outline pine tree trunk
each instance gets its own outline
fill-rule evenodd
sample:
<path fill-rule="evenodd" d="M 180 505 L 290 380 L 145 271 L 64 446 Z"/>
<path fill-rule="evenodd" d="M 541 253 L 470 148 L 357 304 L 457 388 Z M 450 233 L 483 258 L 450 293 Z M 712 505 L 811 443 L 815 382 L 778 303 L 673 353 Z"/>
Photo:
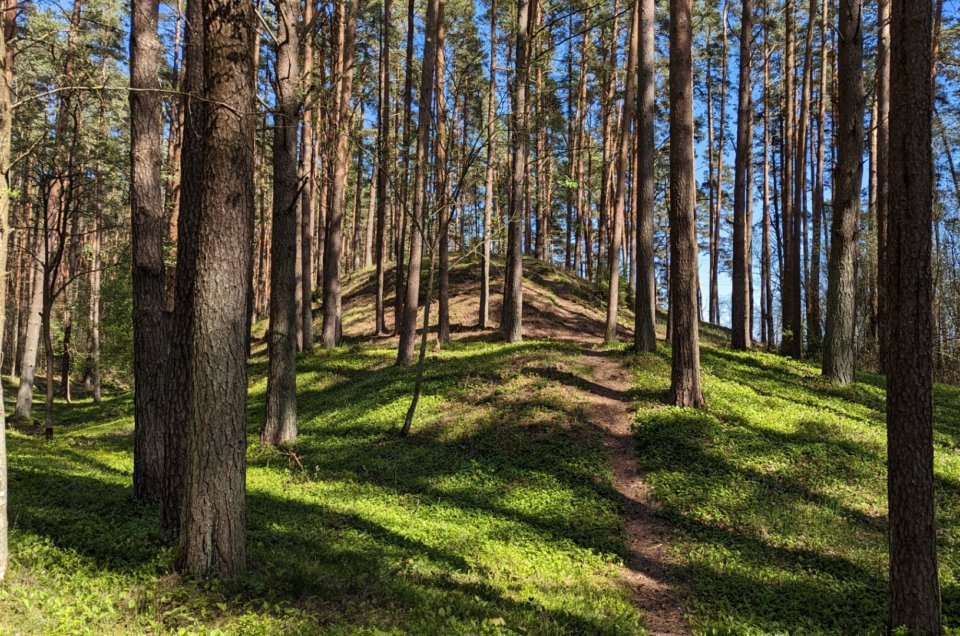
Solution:
<path fill-rule="evenodd" d="M 697 246 L 695 216 L 696 192 L 694 154 L 694 142 L 692 28 L 691 20 L 692 0 L 670 0 L 670 135 L 671 143 L 670 166 L 670 278 L 672 337 L 671 400 L 676 406 L 702 408 L 705 404 L 700 385 L 699 327 L 697 318 Z"/>
<path fill-rule="evenodd" d="M 639 0 L 640 23 L 639 70 L 639 106 L 637 132 L 638 140 L 636 203 L 637 235 L 636 268 L 635 349 L 639 352 L 651 352 L 656 350 L 656 291 L 654 250 L 655 178 L 655 130 L 656 120 L 655 105 L 656 101 L 655 54 L 655 0 Z"/>
<path fill-rule="evenodd" d="M 497 24 L 496 16 L 497 0 L 491 0 L 489 9 L 490 13 L 489 40 L 489 60 L 486 132 L 486 163 L 484 189 L 482 271 L 478 325 L 482 329 L 487 329 L 489 318 L 490 276 L 491 228 L 493 209 L 495 167 L 496 101 L 496 73 L 495 69 L 496 59 Z"/>
<path fill-rule="evenodd" d="M 377 202 L 376 213 L 376 235 L 375 250 L 376 278 L 375 325 L 376 335 L 386 334 L 384 301 L 385 289 L 385 251 L 388 184 L 390 176 L 391 148 L 391 108 L 390 33 L 392 26 L 392 0 L 384 0 L 382 19 L 380 26 L 380 75 L 378 129 L 378 159 L 376 177 Z"/>
<path fill-rule="evenodd" d="M 752 187 L 748 175 L 752 152 L 750 121 L 753 115 L 751 91 L 751 64 L 753 31 L 752 0 L 742 0 L 740 37 L 739 84 L 735 172 L 733 237 L 732 316 L 731 346 L 735 349 L 749 349 L 752 345 L 751 319 L 752 309 L 750 290 L 751 271 L 749 266 L 750 254 L 749 232 L 753 221 L 748 213 L 748 201 L 752 195 Z"/>
<path fill-rule="evenodd" d="M 12 96 L 14 52 L 9 43 L 14 36 L 16 15 L 15 0 L 5 0 L 2 4 L 4 12 L 0 34 L 0 63 L 3 67 L 0 73 L 0 339 L 4 332 L 7 304 L 7 283 L 6 278 L 10 229 L 11 153 L 12 123 L 13 117 Z M 5 579 L 8 561 L 8 519 L 7 514 L 8 488 L 5 408 L 0 408 L 0 583 Z M 4 405 L 2 384 L 0 382 L 0 405 Z M 0 368 L 2 368 L 2 346 L 0 346 Z"/>
<path fill-rule="evenodd" d="M 166 302 L 164 252 L 165 222 L 161 176 L 162 102 L 160 94 L 153 91 L 161 87 L 157 71 L 160 55 L 157 0 L 137 0 L 132 5 L 131 36 L 131 87 L 136 90 L 130 91 L 131 127 L 131 201 L 133 249 L 135 418 L 134 437 L 134 497 L 142 501 L 158 499 L 161 495 L 163 482 L 164 380 L 168 350 L 165 310 Z"/>
<path fill-rule="evenodd" d="M 273 200 L 271 242 L 271 275 L 270 320 L 267 339 L 269 360 L 266 400 L 266 420 L 261 440 L 265 444 L 277 446 L 295 440 L 297 435 L 296 376 L 296 337 L 295 262 L 302 254 L 296 253 L 296 210 L 300 196 L 298 175 L 297 142 L 300 115 L 299 84 L 299 48 L 298 19 L 300 11 L 300 0 L 277 0 L 275 4 L 279 19 L 275 60 L 276 99 L 273 130 Z M 303 279 L 309 280 L 310 261 L 304 258 L 302 264 L 306 266 Z M 305 341 L 310 328 L 304 328 Z M 309 231 L 305 237 L 309 243 Z"/>
<path fill-rule="evenodd" d="M 881 372 L 887 368 L 888 325 L 893 326 L 888 318 L 887 265 L 888 260 L 887 247 L 889 195 L 889 168 L 891 88 L 891 62 L 890 39 L 891 0 L 878 0 L 878 30 L 876 50 L 876 83 L 875 92 L 877 103 L 877 193 L 876 230 L 878 273 L 877 278 L 878 300 L 878 326 L 879 364 Z"/>
<path fill-rule="evenodd" d="M 887 419 L 890 567 L 889 626 L 937 635 L 941 633 L 940 598 L 937 565 L 933 461 L 932 342 L 931 230 L 933 218 L 933 164 L 931 144 L 933 101 L 931 70 L 932 2 L 894 1 L 891 19 L 890 48 L 890 85 L 898 88 L 890 94 L 889 125 L 889 213 L 887 363 Z"/>
<path fill-rule="evenodd" d="M 853 383 L 855 373 L 856 279 L 857 230 L 860 216 L 860 193 L 862 178 L 864 95 L 862 81 L 863 38 L 862 0 L 848 0 L 840 4 L 838 66 L 838 118 L 835 131 L 838 160 L 834 177 L 834 199 L 831 234 L 831 245 L 828 266 L 827 325 L 822 374 L 837 384 Z"/>
<path fill-rule="evenodd" d="M 196 239 L 197 254 L 187 363 L 186 459 L 186 474 L 177 569 L 191 575 L 233 576 L 245 569 L 245 458 L 247 423 L 246 307 L 252 254 L 254 101 L 253 45 L 253 5 L 223 0 L 203 0 L 204 59 L 204 99 L 226 107 L 204 109 L 203 166 L 196 171 L 202 183 L 201 209 L 183 209 L 180 214 L 201 214 Z"/>
<path fill-rule="evenodd" d="M 639 46 L 639 3 L 634 2 L 632 10 L 626 71 L 626 82 L 620 127 L 619 148 L 617 159 L 616 191 L 610 241 L 608 262 L 609 270 L 609 282 L 605 336 L 605 342 L 614 342 L 617 338 L 617 317 L 619 297 L 620 253 L 624 224 L 627 183 L 627 174 L 633 146 L 631 131 L 634 117 L 638 50 Z"/>
<path fill-rule="evenodd" d="M 507 274 L 504 284 L 503 319 L 501 328 L 507 342 L 516 343 L 522 341 L 522 277 L 523 273 L 522 250 L 522 210 L 525 184 L 527 177 L 527 143 L 529 132 L 527 117 L 527 89 L 529 77 L 528 46 L 530 14 L 536 12 L 536 0 L 519 0 L 515 61 L 515 71 L 513 110 L 514 122 L 512 140 L 512 193 L 508 218 L 507 257 Z"/>
<path fill-rule="evenodd" d="M 306 351 L 311 350 L 313 345 L 313 315 L 312 300 L 315 279 L 313 245 L 315 218 L 314 194 L 316 178 L 316 144 L 314 126 L 317 109 L 311 104 L 303 114 L 300 166 L 303 186 L 300 195 L 301 222 L 300 231 L 300 251 L 298 255 L 301 262 L 301 306 L 302 348 Z M 313 36 L 312 23 L 315 18 L 315 0 L 306 0 L 303 4 L 303 24 L 308 28 L 303 43 L 303 54 L 302 75 L 304 79 L 303 95 L 308 96 L 313 92 L 312 79 L 314 65 Z M 296 130 L 294 130 L 293 141 L 294 145 L 293 156 L 296 161 Z M 300 8 L 285 2 L 289 11 Z M 300 55 L 296 50 L 293 55 Z"/>
<path fill-rule="evenodd" d="M 430 106 L 433 102 L 434 83 L 437 58 L 437 42 L 442 0 L 428 0 L 423 63 L 419 99 L 416 156 L 414 167 L 413 204 L 411 217 L 410 250 L 406 286 L 397 362 L 401 367 L 413 364 L 416 340 L 416 325 L 419 303 L 422 254 L 425 235 L 425 187 L 430 135 L 429 131 L 432 115 Z"/>
<path fill-rule="evenodd" d="M 323 348 L 330 349 L 338 347 L 341 336 L 341 287 L 340 274 L 343 246 L 343 222 L 346 200 L 346 184 L 349 167 L 350 128 L 351 124 L 350 109 L 353 80 L 357 17 L 362 10 L 362 0 L 357 0 L 350 8 L 346 20 L 340 58 L 343 71 L 339 78 L 337 128 L 331 200 L 327 221 L 323 271 L 323 319 L 321 341 Z"/>

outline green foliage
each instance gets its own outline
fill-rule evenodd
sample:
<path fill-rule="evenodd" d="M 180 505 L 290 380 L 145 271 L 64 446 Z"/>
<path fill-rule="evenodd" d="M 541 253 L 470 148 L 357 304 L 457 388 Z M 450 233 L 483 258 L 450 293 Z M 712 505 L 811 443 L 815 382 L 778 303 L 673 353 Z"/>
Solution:
<path fill-rule="evenodd" d="M 298 381 L 301 435 L 296 444 L 280 451 L 257 445 L 264 399 L 266 359 L 257 357 L 252 364 L 248 464 L 248 543 L 250 572 L 236 581 L 189 581 L 170 574 L 173 550 L 162 543 L 156 507 L 130 503 L 132 396 L 108 395 L 100 406 L 87 401 L 56 407 L 58 436 L 51 444 L 25 429 L 10 433 L 12 552 L 10 579 L 0 590 L 0 632 L 31 634 L 318 634 L 643 634 L 640 619 L 620 578 L 623 526 L 599 438 L 565 388 L 543 371 L 570 363 L 577 350 L 567 345 L 530 342 L 517 345 L 455 342 L 431 359 L 413 436 L 404 440 L 396 435 L 409 401 L 413 370 L 393 367 L 394 350 L 359 346 L 301 356 Z"/>
<path fill-rule="evenodd" d="M 658 354 L 635 358 L 634 367 L 641 406 L 636 417 L 639 463 L 663 505 L 662 516 L 675 533 L 676 576 L 689 591 L 695 627 L 706 634 L 884 634 L 886 615 L 886 486 L 883 378 L 865 373 L 852 387 L 837 388 L 822 380 L 815 365 L 760 352 L 738 353 L 707 344 L 702 351 L 704 391 L 709 409 L 700 412 L 664 407 L 661 400 L 669 385 L 669 352 L 664 346 Z M 937 415 L 936 459 L 941 575 L 946 626 L 960 628 L 960 530 L 960 390 L 940 385 L 936 390 Z"/>

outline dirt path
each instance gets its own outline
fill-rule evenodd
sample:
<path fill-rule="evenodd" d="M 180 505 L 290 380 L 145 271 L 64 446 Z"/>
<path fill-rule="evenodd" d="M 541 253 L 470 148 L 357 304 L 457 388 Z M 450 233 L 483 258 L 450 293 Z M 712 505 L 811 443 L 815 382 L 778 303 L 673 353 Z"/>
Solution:
<path fill-rule="evenodd" d="M 586 411 L 591 422 L 604 434 L 604 443 L 609 452 L 614 476 L 614 487 L 622 497 L 625 517 L 625 528 L 629 556 L 626 566 L 625 578 L 632 589 L 635 603 L 643 612 L 645 625 L 651 634 L 664 635 L 688 634 L 689 630 L 684 619 L 683 603 L 678 592 L 666 579 L 666 564 L 668 556 L 665 544 L 665 533 L 655 514 L 650 489 L 637 473 L 635 442 L 631 427 L 633 417 L 629 399 L 630 379 L 628 370 L 615 357 L 614 353 L 583 348 L 582 362 L 594 370 L 588 379 L 592 387 L 586 392 Z"/>

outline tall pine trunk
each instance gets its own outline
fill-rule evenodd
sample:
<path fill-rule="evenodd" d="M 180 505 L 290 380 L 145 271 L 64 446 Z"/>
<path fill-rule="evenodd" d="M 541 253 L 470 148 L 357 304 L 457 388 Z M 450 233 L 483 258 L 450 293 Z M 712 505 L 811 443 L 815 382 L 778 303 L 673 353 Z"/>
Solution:
<path fill-rule="evenodd" d="M 752 344 L 751 320 L 752 312 L 750 289 L 750 249 L 749 234 L 752 221 L 748 212 L 748 201 L 752 194 L 752 187 L 748 175 L 752 152 L 752 141 L 750 123 L 753 114 L 751 90 L 751 64 L 753 31 L 752 0 L 743 0 L 742 4 L 740 37 L 739 84 L 735 172 L 733 240 L 733 270 L 731 347 L 735 349 L 749 349 Z"/>
<path fill-rule="evenodd" d="M 834 177 L 834 198 L 828 271 L 828 282 L 826 336 L 823 363 L 823 374 L 832 381 L 841 384 L 853 383 L 855 373 L 856 281 L 857 228 L 859 224 L 864 126 L 864 94 L 862 80 L 863 37 L 862 0 L 847 0 L 841 3 L 839 15 L 838 86 L 837 122 L 835 132 L 838 161 Z"/>
<path fill-rule="evenodd" d="M 889 213 L 887 361 L 887 422 L 889 534 L 889 628 L 905 627 L 912 631 L 936 635 L 941 633 L 940 598 L 937 565 L 933 455 L 932 280 L 931 269 L 933 166 L 931 143 L 933 92 L 931 78 L 933 9 L 931 2 L 894 0 L 891 19 L 890 84 L 898 89 L 890 94 L 889 125 Z"/>
<path fill-rule="evenodd" d="M 700 385 L 699 327 L 697 313 L 697 246 L 695 216 L 696 193 L 694 151 L 692 28 L 691 20 L 692 0 L 670 0 L 670 137 L 671 141 L 670 164 L 670 291 L 671 298 L 672 342 L 671 401 L 677 406 L 702 408 L 705 404 Z"/>
<path fill-rule="evenodd" d="M 639 0 L 640 23 L 639 72 L 639 106 L 637 132 L 638 144 L 636 187 L 636 271 L 635 348 L 638 352 L 651 352 L 656 350 L 656 292 L 654 252 L 655 162 L 655 127 L 656 123 L 655 102 L 655 0 Z"/>
<path fill-rule="evenodd" d="M 166 299 L 164 253 L 164 240 L 166 232 L 161 175 L 162 109 L 158 71 L 160 59 L 160 44 L 158 36 L 158 0 L 135 0 L 132 5 L 130 53 L 131 165 L 132 256 L 133 262 L 135 416 L 134 437 L 134 497 L 141 501 L 158 499 L 162 493 L 164 462 L 164 378 L 167 371 L 168 343 L 165 312 Z"/>
<path fill-rule="evenodd" d="M 296 394 L 296 308 L 295 287 L 297 283 L 294 263 L 301 254 L 296 253 L 296 211 L 300 195 L 297 156 L 297 142 L 300 113 L 299 92 L 299 49 L 298 18 L 300 11 L 300 0 L 276 0 L 276 8 L 279 18 L 275 57 L 276 99 L 273 132 L 273 207 L 272 211 L 270 319 L 267 339 L 269 359 L 266 401 L 266 420 L 261 439 L 264 444 L 277 445 L 293 441 L 297 435 Z M 301 263 L 306 266 L 303 279 L 309 281 L 310 260 L 304 259 Z M 304 323 L 305 344 L 310 332 L 307 319 Z M 309 306 L 309 294 L 303 304 Z"/>
<path fill-rule="evenodd" d="M 254 6 L 229 0 L 203 0 L 204 64 L 204 99 L 221 107 L 204 109 L 203 165 L 194 167 L 201 182 L 200 209 L 181 210 L 181 214 L 200 215 L 196 237 L 196 262 L 185 372 L 187 379 L 185 443 L 185 482 L 177 570 L 193 575 L 233 576 L 245 569 L 245 496 L 247 412 L 246 318 L 252 241 L 255 93 L 253 63 Z"/>

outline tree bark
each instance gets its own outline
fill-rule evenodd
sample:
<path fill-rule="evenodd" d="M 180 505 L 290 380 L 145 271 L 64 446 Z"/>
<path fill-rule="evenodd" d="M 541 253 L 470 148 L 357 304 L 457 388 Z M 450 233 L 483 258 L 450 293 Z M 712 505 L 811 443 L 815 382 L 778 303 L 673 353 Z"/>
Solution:
<path fill-rule="evenodd" d="M 247 420 L 246 312 L 251 260 L 253 201 L 253 147 L 255 116 L 253 58 L 253 5 L 229 0 L 203 0 L 204 63 L 204 96 L 209 106 L 204 110 L 203 167 L 198 171 L 202 189 L 200 209 L 182 210 L 180 214 L 200 214 L 196 239 L 197 254 L 187 363 L 186 466 L 180 544 L 176 562 L 179 571 L 194 575 L 234 576 L 245 568 L 245 459 Z"/>
<path fill-rule="evenodd" d="M 935 635 L 941 634 L 940 597 L 937 569 L 933 452 L 932 353 L 932 321 L 931 230 L 933 218 L 933 164 L 931 147 L 933 104 L 933 91 L 930 79 L 933 17 L 932 3 L 894 0 L 890 28 L 890 85 L 898 88 L 890 94 L 889 125 L 889 213 L 887 361 L 887 423 L 889 534 L 889 626 Z"/>
<path fill-rule="evenodd" d="M 267 340 L 269 359 L 266 401 L 266 422 L 261 438 L 262 443 L 276 446 L 296 440 L 297 433 L 296 378 L 296 310 L 295 287 L 297 283 L 294 264 L 299 256 L 307 256 L 296 252 L 296 208 L 300 197 L 298 176 L 297 141 L 301 105 L 299 95 L 299 49 L 298 18 L 300 11 L 300 0 L 276 0 L 275 5 L 278 17 L 275 60 L 276 101 L 273 130 L 273 199 L 272 222 L 270 320 Z M 309 312 L 304 311 L 304 343 L 309 333 Z M 303 258 L 304 281 L 309 281 L 310 260 Z M 305 298 L 304 306 L 309 306 L 309 293 Z M 304 238 L 309 242 L 309 230 Z"/>
<path fill-rule="evenodd" d="M 856 279 L 857 230 L 859 225 L 864 127 L 864 94 L 862 80 L 863 37 L 862 0 L 846 0 L 840 4 L 839 21 L 838 80 L 838 117 L 835 134 L 838 159 L 834 179 L 834 200 L 832 220 L 830 257 L 828 264 L 827 325 L 822 374 L 839 385 L 852 383 L 855 375 Z"/>
<path fill-rule="evenodd" d="M 636 271 L 635 350 L 639 352 L 651 352 L 656 350 L 656 292 L 654 252 L 655 174 L 655 127 L 656 123 L 655 98 L 655 0 L 639 0 L 640 23 L 639 70 L 639 106 L 637 132 L 638 140 L 636 203 L 637 234 Z"/>
<path fill-rule="evenodd" d="M 7 282 L 6 278 L 8 255 L 11 178 L 11 148 L 13 113 L 12 96 L 14 53 L 11 43 L 15 33 L 16 7 L 15 0 L 5 0 L 0 7 L 4 11 L 0 21 L 0 63 L 2 67 L 0 71 L 0 339 L 4 331 L 7 303 Z M 5 408 L 0 408 L 0 583 L 5 579 L 8 561 L 8 522 L 7 513 L 8 491 Z M 3 390 L 0 382 L 0 405 L 3 405 Z M 2 368 L 2 346 L 0 346 L 0 368 Z"/>
<path fill-rule="evenodd" d="M 496 58 L 497 24 L 496 14 L 497 8 L 497 0 L 491 0 L 490 6 L 489 47 L 489 71 L 487 101 L 486 139 L 487 147 L 484 192 L 482 266 L 479 315 L 479 328 L 484 329 L 488 328 L 489 314 L 490 278 L 491 227 L 493 208 L 495 164 L 496 104 Z"/>
<path fill-rule="evenodd" d="M 671 400 L 676 406 L 701 408 L 705 406 L 700 384 L 699 328 L 697 317 L 697 248 L 695 215 L 696 193 L 694 173 L 694 139 L 692 39 L 692 26 L 691 22 L 692 0 L 670 0 L 670 137 L 671 141 L 670 164 L 670 280 L 672 339 Z"/>
<path fill-rule="evenodd" d="M 522 308 L 523 304 L 522 281 L 523 272 L 522 249 L 522 214 L 525 186 L 527 177 L 528 141 L 529 130 L 527 120 L 527 90 L 529 78 L 528 47 L 530 14 L 536 12 L 535 7 L 531 12 L 531 4 L 535 4 L 537 0 L 519 0 L 515 60 L 515 70 L 513 110 L 514 125 L 512 139 L 512 193 L 508 218 L 507 257 L 507 270 L 504 285 L 504 301 L 502 331 L 507 342 L 516 343 L 522 341 Z"/>
<path fill-rule="evenodd" d="M 742 0 L 740 37 L 739 84 L 735 172 L 733 239 L 732 314 L 731 346 L 735 349 L 745 350 L 752 346 L 751 320 L 752 308 L 750 289 L 751 276 L 749 230 L 753 222 L 748 213 L 748 200 L 751 196 L 752 188 L 748 175 L 752 154 L 752 141 L 750 122 L 753 114 L 751 78 L 751 65 L 753 34 L 752 0 Z"/>
<path fill-rule="evenodd" d="M 401 366 L 409 366 L 413 363 L 416 338 L 416 321 L 418 313 L 423 243 L 425 238 L 425 187 L 430 134 L 431 113 L 437 57 L 437 42 L 442 0 L 428 0 L 423 63 L 419 99 L 416 156 L 414 168 L 413 203 L 411 218 L 410 248 L 405 299 L 403 303 L 403 317 L 400 333 L 397 364 Z"/>
<path fill-rule="evenodd" d="M 161 176 L 162 104 L 158 71 L 160 59 L 160 44 L 158 36 L 159 0 L 135 0 L 132 5 L 130 53 L 131 167 L 132 256 L 133 262 L 135 416 L 134 437 L 134 497 L 142 501 L 155 500 L 162 496 L 164 463 L 164 378 L 167 371 L 168 343 L 165 314 L 166 296 L 164 245 L 166 230 Z"/>
<path fill-rule="evenodd" d="M 300 228 L 300 251 L 298 255 L 301 263 L 301 307 L 302 348 L 306 351 L 311 350 L 313 345 L 313 309 L 312 304 L 315 276 L 313 246 L 315 218 L 314 190 L 316 178 L 316 143 L 314 129 L 314 123 L 317 110 L 312 104 L 303 115 L 300 165 L 303 187 L 300 196 L 301 223 Z M 309 99 L 313 90 L 313 75 L 314 61 L 313 40 L 315 12 L 315 0 L 306 0 L 303 4 L 303 24 L 306 28 L 305 38 L 303 42 L 303 95 Z M 296 161 L 296 128 L 293 132 L 293 156 Z M 299 78 L 294 77 L 293 90 L 297 89 Z M 288 2 L 288 11 L 299 8 Z M 299 55 L 299 51 L 294 50 L 293 56 Z"/>
<path fill-rule="evenodd" d="M 343 245 L 343 222 L 346 198 L 346 184 L 349 166 L 350 129 L 351 125 L 350 108 L 354 69 L 357 16 L 362 10 L 362 0 L 357 0 L 350 8 L 346 21 L 341 55 L 343 72 L 339 79 L 340 84 L 337 123 L 338 128 L 332 186 L 332 194 L 327 222 L 323 272 L 323 319 L 321 340 L 323 348 L 332 349 L 339 345 L 342 333 L 341 318 L 341 288 L 340 273 Z"/>
<path fill-rule="evenodd" d="M 384 0 L 382 19 L 380 26 L 380 76 L 378 130 L 378 160 L 376 176 L 376 193 L 377 197 L 375 258 L 377 283 L 375 309 L 375 325 L 376 335 L 386 334 L 384 298 L 385 291 L 384 260 L 388 188 L 391 160 L 391 112 L 390 31 L 392 27 L 392 0 Z"/>
<path fill-rule="evenodd" d="M 632 8 L 626 71 L 626 81 L 620 126 L 619 149 L 617 160 L 617 180 L 608 259 L 609 273 L 609 282 L 605 336 L 605 342 L 614 342 L 617 338 L 617 317 L 619 297 L 620 255 L 624 224 L 628 172 L 632 146 L 632 129 L 635 106 L 637 63 L 639 43 L 639 3 L 634 2 Z"/>

